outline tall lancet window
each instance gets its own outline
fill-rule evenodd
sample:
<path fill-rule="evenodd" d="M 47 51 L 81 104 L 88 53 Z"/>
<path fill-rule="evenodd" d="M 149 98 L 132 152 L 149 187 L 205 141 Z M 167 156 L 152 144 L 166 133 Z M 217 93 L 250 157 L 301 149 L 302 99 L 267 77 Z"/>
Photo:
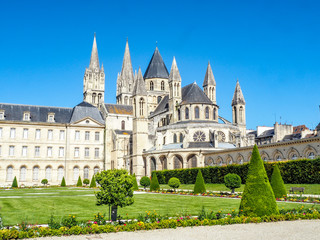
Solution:
<path fill-rule="evenodd" d="M 139 105 L 140 116 L 143 116 L 144 112 L 144 99 L 142 98 L 140 98 Z"/>
<path fill-rule="evenodd" d="M 206 107 L 205 112 L 205 118 L 208 119 L 209 119 L 209 107 Z"/>
<path fill-rule="evenodd" d="M 92 96 L 92 103 L 95 103 L 96 101 L 96 93 L 93 93 Z"/>
<path fill-rule="evenodd" d="M 214 108 L 213 115 L 213 119 L 216 120 L 217 118 L 217 112 L 216 108 Z"/>
<path fill-rule="evenodd" d="M 198 119 L 199 119 L 199 107 L 195 107 L 195 111 L 194 109 L 195 113 L 195 118 Z"/>
<path fill-rule="evenodd" d="M 154 84 L 152 80 L 150 83 L 150 89 L 151 91 L 154 90 Z"/>
<path fill-rule="evenodd" d="M 161 90 L 165 90 L 165 84 L 163 80 L 161 83 Z"/>
<path fill-rule="evenodd" d="M 190 108 L 186 107 L 185 112 L 185 119 L 189 119 L 189 109 Z"/>
<path fill-rule="evenodd" d="M 239 111 L 239 117 L 240 123 L 243 123 L 243 108 L 244 107 L 240 106 Z"/>
<path fill-rule="evenodd" d="M 237 120 L 237 110 L 235 105 L 234 108 L 234 122 L 237 123 L 238 123 Z"/>

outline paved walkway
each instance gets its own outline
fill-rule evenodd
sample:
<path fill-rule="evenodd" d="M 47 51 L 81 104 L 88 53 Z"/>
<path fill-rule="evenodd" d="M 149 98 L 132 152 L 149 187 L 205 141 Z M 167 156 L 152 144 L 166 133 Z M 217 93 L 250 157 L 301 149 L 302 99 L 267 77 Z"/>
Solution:
<path fill-rule="evenodd" d="M 281 222 L 268 223 L 250 224 L 242 224 L 219 226 L 214 226 L 192 227 L 173 229 L 167 229 L 148 231 L 125 232 L 104 234 L 57 237 L 36 238 L 39 240 L 100 240 L 106 239 L 111 240 L 151 240 L 158 240 L 162 239 L 169 240 L 205 240 L 209 239 L 238 240 L 265 240 L 263 239 L 272 240 L 292 240 L 299 239 L 318 240 L 320 235 L 320 220 L 302 220 L 304 221 Z"/>

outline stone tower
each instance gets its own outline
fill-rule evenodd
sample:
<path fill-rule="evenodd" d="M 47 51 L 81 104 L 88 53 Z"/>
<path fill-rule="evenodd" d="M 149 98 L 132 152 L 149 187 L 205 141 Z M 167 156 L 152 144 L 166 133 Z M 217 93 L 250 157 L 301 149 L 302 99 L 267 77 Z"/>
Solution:
<path fill-rule="evenodd" d="M 134 77 L 131 59 L 129 47 L 128 43 L 128 39 L 127 38 L 124 56 L 123 60 L 122 69 L 120 74 L 118 74 L 117 85 L 117 94 L 116 98 L 117 100 L 117 104 L 130 105 L 132 104 L 132 94 L 134 86 Z"/>
<path fill-rule="evenodd" d="M 169 79 L 169 108 L 171 112 L 172 110 L 172 118 L 171 120 L 173 124 L 179 120 L 180 120 L 180 109 L 177 108 L 180 103 L 182 98 L 181 93 L 181 78 L 176 62 L 175 58 L 174 56 L 170 72 Z"/>
<path fill-rule="evenodd" d="M 233 120 L 233 124 L 238 125 L 242 130 L 244 129 L 245 131 L 246 127 L 245 106 L 246 103 L 238 80 L 237 79 L 236 87 L 234 93 L 231 106 L 232 106 L 232 112 Z"/>
<path fill-rule="evenodd" d="M 86 68 L 84 76 L 83 95 L 83 100 L 97 107 L 104 103 L 105 80 L 105 76 L 104 72 L 103 63 L 100 70 L 98 52 L 96 40 L 96 35 L 94 34 L 93 46 L 92 49 L 90 61 L 89 68 Z"/>
<path fill-rule="evenodd" d="M 211 101 L 215 104 L 216 104 L 216 84 L 215 80 L 210 63 L 209 61 L 208 64 L 204 80 L 203 85 L 203 89 L 205 93 Z"/>
<path fill-rule="evenodd" d="M 133 116 L 134 114 L 133 121 L 133 141 L 132 168 L 138 179 L 145 175 L 144 168 L 144 160 L 142 155 L 145 148 L 147 150 L 148 142 L 148 118 L 147 93 L 141 71 L 140 67 L 139 69 L 133 92 L 133 97 L 132 95 L 133 103 Z"/>

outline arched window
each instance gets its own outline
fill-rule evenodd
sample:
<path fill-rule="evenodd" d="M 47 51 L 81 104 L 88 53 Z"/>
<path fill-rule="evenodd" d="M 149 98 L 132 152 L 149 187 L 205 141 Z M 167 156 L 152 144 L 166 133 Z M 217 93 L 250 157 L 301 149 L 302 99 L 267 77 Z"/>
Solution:
<path fill-rule="evenodd" d="M 185 112 L 185 119 L 189 119 L 189 109 L 190 108 L 186 107 Z"/>
<path fill-rule="evenodd" d="M 276 159 L 277 161 L 281 161 L 282 159 L 280 155 L 278 155 Z"/>
<path fill-rule="evenodd" d="M 177 113 L 178 111 L 178 119 L 180 122 L 181 116 L 180 109 L 178 109 Z"/>
<path fill-rule="evenodd" d="M 176 143 L 177 143 L 177 135 L 175 133 L 173 136 L 173 142 Z"/>
<path fill-rule="evenodd" d="M 216 114 L 217 116 L 216 111 L 217 111 L 215 107 L 213 113 L 213 119 L 216 120 L 217 118 L 217 117 Z"/>
<path fill-rule="evenodd" d="M 125 130 L 125 121 L 123 119 L 121 122 L 121 130 Z"/>
<path fill-rule="evenodd" d="M 237 110 L 235 105 L 234 108 L 234 122 L 237 123 L 238 123 L 237 120 Z"/>
<path fill-rule="evenodd" d="M 159 96 L 157 98 L 157 103 L 159 104 L 161 102 L 162 98 L 163 97 Z"/>
<path fill-rule="evenodd" d="M 48 167 L 46 167 L 45 173 L 45 177 L 48 181 L 51 180 L 51 175 L 52 169 L 49 165 Z"/>
<path fill-rule="evenodd" d="M 199 119 L 199 107 L 198 106 L 194 108 L 196 109 L 194 110 L 195 112 L 195 118 L 198 119 Z"/>
<path fill-rule="evenodd" d="M 99 171 L 99 167 L 95 167 L 94 170 L 94 174 L 97 174 Z"/>
<path fill-rule="evenodd" d="M 153 81 L 150 81 L 150 89 L 151 91 L 154 90 L 154 85 Z"/>
<path fill-rule="evenodd" d="M 124 103 L 126 105 L 128 105 L 128 96 L 125 96 Z"/>
<path fill-rule="evenodd" d="M 209 107 L 206 107 L 205 110 L 205 118 L 208 119 L 209 119 Z"/>
<path fill-rule="evenodd" d="M 95 103 L 96 101 L 96 93 L 93 93 L 92 96 L 92 103 Z"/>
<path fill-rule="evenodd" d="M 314 152 L 310 152 L 308 155 L 309 160 L 310 159 L 314 159 L 315 157 L 315 156 Z"/>
<path fill-rule="evenodd" d="M 78 180 L 79 176 L 79 167 L 74 167 L 73 172 L 73 180 L 76 180 L 74 181 Z"/>
<path fill-rule="evenodd" d="M 183 142 L 183 135 L 184 134 L 180 133 L 179 142 Z"/>
<path fill-rule="evenodd" d="M 165 90 L 165 84 L 163 80 L 161 83 L 161 90 Z"/>
<path fill-rule="evenodd" d="M 33 181 L 38 181 L 39 179 L 39 167 L 35 166 L 33 169 Z"/>
<path fill-rule="evenodd" d="M 90 168 L 86 167 L 84 169 L 84 179 L 89 179 L 89 169 Z"/>
<path fill-rule="evenodd" d="M 6 177 L 7 181 L 12 181 L 13 179 L 13 167 L 11 166 L 10 165 L 7 169 L 7 179 Z"/>
<path fill-rule="evenodd" d="M 296 160 L 297 159 L 297 155 L 295 154 L 293 154 L 291 158 L 292 160 Z"/>
<path fill-rule="evenodd" d="M 63 167 L 59 167 L 58 170 L 58 181 L 61 181 L 64 175 L 64 172 Z"/>
<path fill-rule="evenodd" d="M 26 181 L 26 172 L 27 170 L 25 166 L 22 166 L 20 169 L 20 181 Z"/>
<path fill-rule="evenodd" d="M 140 98 L 139 104 L 140 116 L 143 116 L 144 112 L 143 110 L 144 108 L 144 99 L 142 98 Z"/>
<path fill-rule="evenodd" d="M 243 108 L 244 107 L 240 106 L 239 111 L 239 117 L 240 123 L 243 123 Z"/>
<path fill-rule="evenodd" d="M 101 103 L 102 95 L 100 92 L 98 95 L 98 103 Z"/>

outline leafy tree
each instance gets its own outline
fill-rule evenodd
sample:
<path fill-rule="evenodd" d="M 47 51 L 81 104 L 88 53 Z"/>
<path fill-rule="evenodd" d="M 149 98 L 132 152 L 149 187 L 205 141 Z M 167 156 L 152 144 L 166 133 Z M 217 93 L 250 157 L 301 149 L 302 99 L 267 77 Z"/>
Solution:
<path fill-rule="evenodd" d="M 157 178 L 157 174 L 154 172 L 152 176 L 150 187 L 151 192 L 152 191 L 156 191 L 160 190 L 160 186 Z"/>
<path fill-rule="evenodd" d="M 96 187 L 96 181 L 94 176 L 93 174 L 90 185 L 89 187 L 92 188 Z"/>
<path fill-rule="evenodd" d="M 179 188 L 180 184 L 180 180 L 177 178 L 174 177 L 170 178 L 170 179 L 168 183 L 169 186 L 174 189 L 175 193 L 176 192 L 176 188 Z"/>
<path fill-rule="evenodd" d="M 89 179 L 84 179 L 83 182 L 83 184 L 87 185 L 86 186 L 90 183 Z"/>
<path fill-rule="evenodd" d="M 247 177 L 245 186 L 240 205 L 239 212 L 247 216 L 268 216 L 274 214 L 279 214 L 278 208 L 272 188 L 269 182 L 257 145 L 256 144 L 253 148 L 251 159 L 249 165 Z"/>
<path fill-rule="evenodd" d="M 41 184 L 45 185 L 44 186 L 48 184 L 48 180 L 46 179 L 42 179 Z"/>
<path fill-rule="evenodd" d="M 149 177 L 145 176 L 141 178 L 140 181 L 140 185 L 144 187 L 145 190 L 146 188 L 146 187 L 150 186 L 150 184 L 151 182 Z"/>
<path fill-rule="evenodd" d="M 66 184 L 64 176 L 61 182 L 61 187 L 66 187 Z"/>
<path fill-rule="evenodd" d="M 100 172 L 96 174 L 96 180 L 99 185 L 100 183 L 100 191 L 94 193 L 97 199 L 97 205 L 107 205 L 111 206 L 116 209 L 119 207 L 123 207 L 131 205 L 134 203 L 133 194 L 133 181 L 132 176 L 129 175 L 127 171 L 122 169 L 120 170 L 114 169 L 116 170 L 109 170 Z"/>
<path fill-rule="evenodd" d="M 12 188 L 18 188 L 18 183 L 15 175 L 12 185 Z"/>
<path fill-rule="evenodd" d="M 239 175 L 230 173 L 224 176 L 224 178 L 225 186 L 233 191 L 231 192 L 234 193 L 235 188 L 239 188 L 241 185 L 241 179 Z"/>
<path fill-rule="evenodd" d="M 133 177 L 133 189 L 134 191 L 139 190 L 137 180 L 135 174 L 135 172 L 132 177 Z"/>
<path fill-rule="evenodd" d="M 77 186 L 76 184 L 77 187 L 82 187 L 82 181 L 80 175 L 77 182 Z"/>
<path fill-rule="evenodd" d="M 199 168 L 196 180 L 194 187 L 194 194 L 205 193 L 206 191 L 206 189 L 203 177 L 200 169 Z"/>
<path fill-rule="evenodd" d="M 273 190 L 274 194 L 276 198 L 282 198 L 287 196 L 287 194 L 283 179 L 282 178 L 278 165 L 279 164 L 276 164 L 273 169 L 273 172 L 271 178 L 271 186 Z"/>

